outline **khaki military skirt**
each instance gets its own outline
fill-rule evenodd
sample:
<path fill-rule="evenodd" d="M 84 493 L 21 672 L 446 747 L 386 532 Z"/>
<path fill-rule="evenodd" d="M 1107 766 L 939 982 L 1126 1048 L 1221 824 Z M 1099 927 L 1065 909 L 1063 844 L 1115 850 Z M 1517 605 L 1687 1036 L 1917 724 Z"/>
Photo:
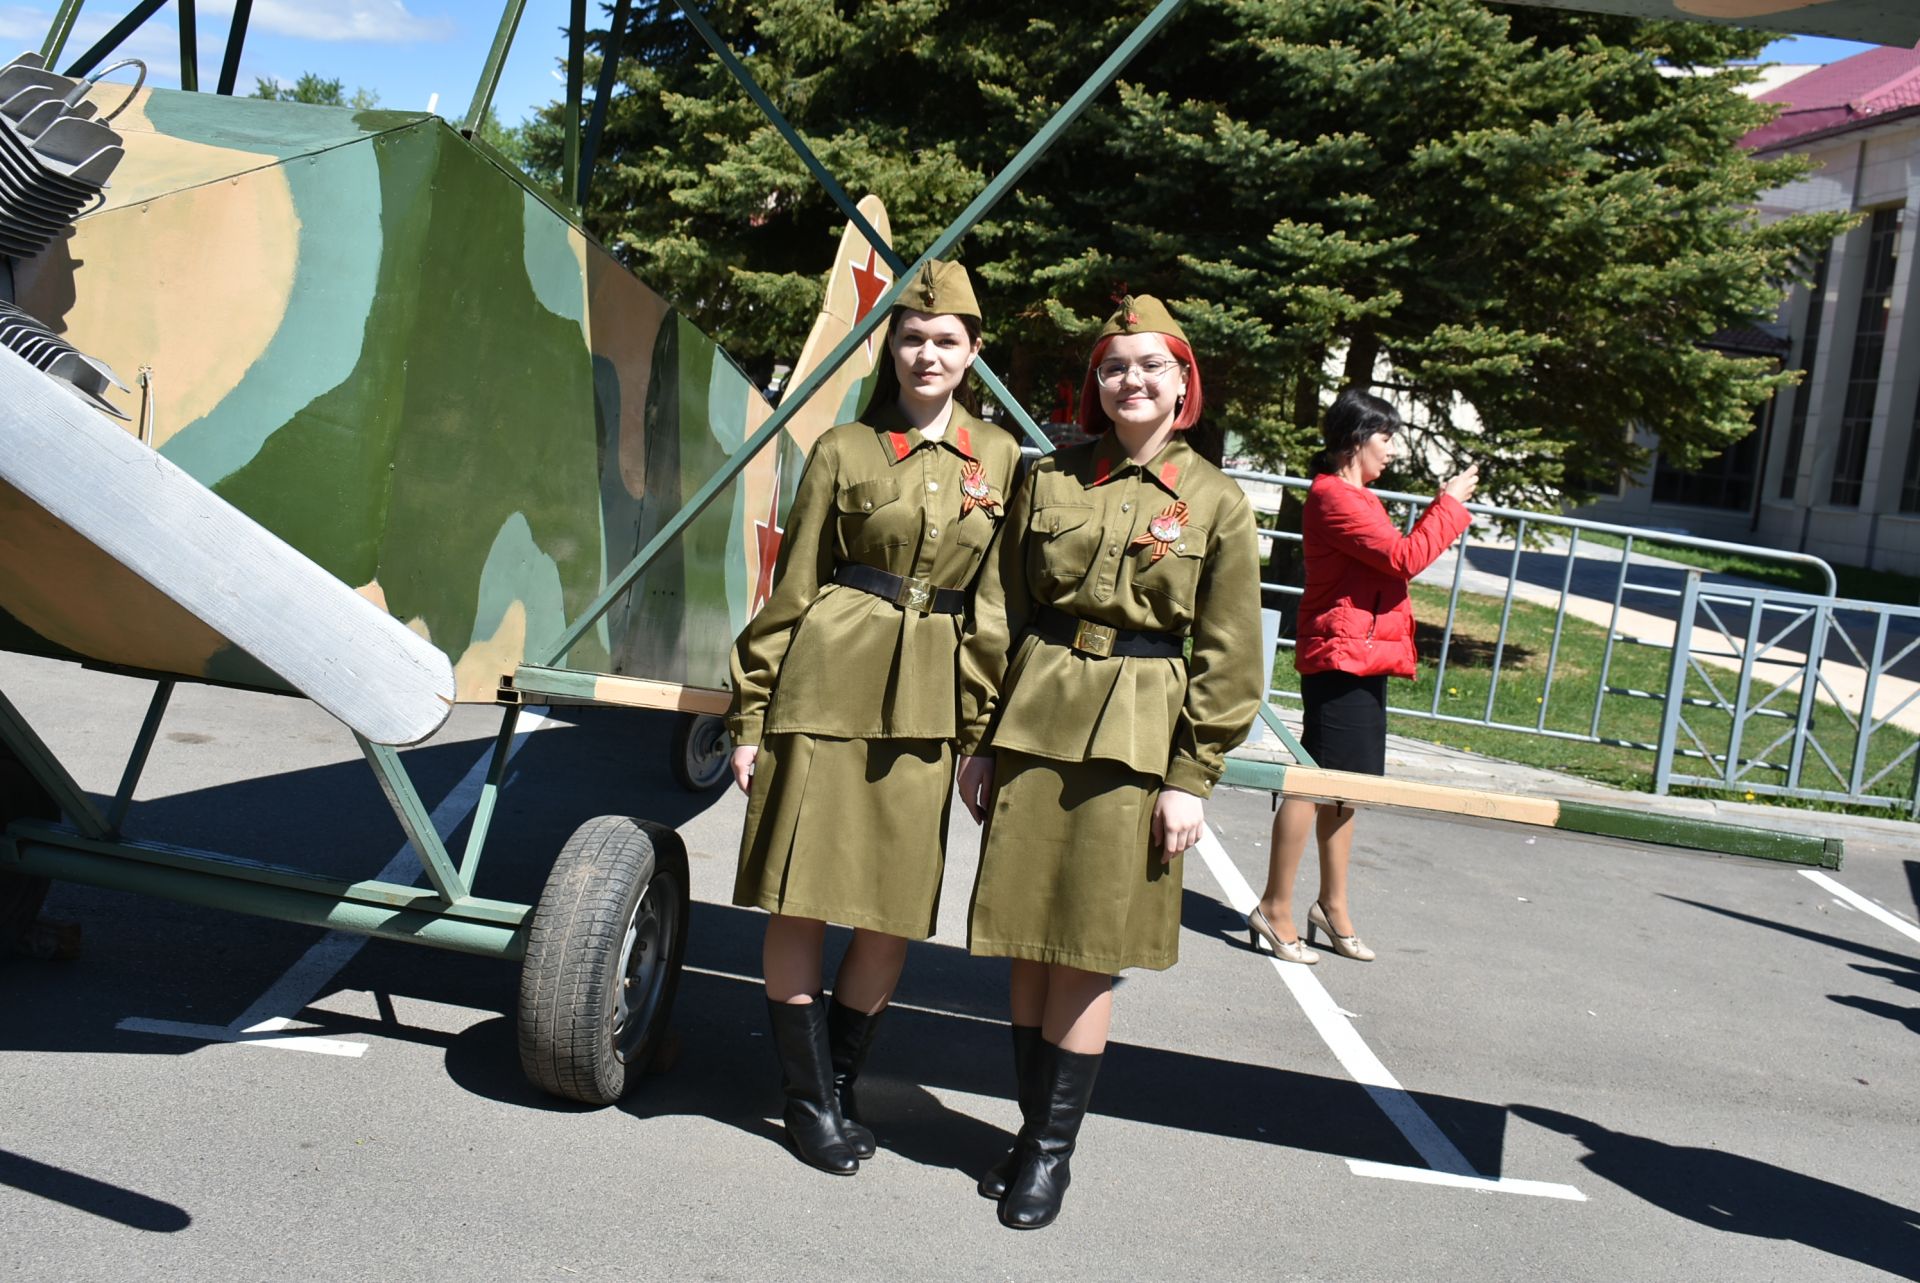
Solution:
<path fill-rule="evenodd" d="M 994 798 L 987 824 L 970 916 L 969 947 L 974 955 L 1010 957 L 1112 974 L 1132 966 L 1163 970 L 1177 962 L 1183 858 L 1163 864 L 1157 851 L 1150 850 L 1151 819 L 1162 781 L 1109 761 L 1071 762 L 996 749 Z"/>
<path fill-rule="evenodd" d="M 953 789 L 952 748 L 947 741 L 923 739 L 852 740 L 789 734 L 767 736 L 757 756 L 732 903 L 924 940 L 933 934 L 944 862 L 944 844 Z"/>

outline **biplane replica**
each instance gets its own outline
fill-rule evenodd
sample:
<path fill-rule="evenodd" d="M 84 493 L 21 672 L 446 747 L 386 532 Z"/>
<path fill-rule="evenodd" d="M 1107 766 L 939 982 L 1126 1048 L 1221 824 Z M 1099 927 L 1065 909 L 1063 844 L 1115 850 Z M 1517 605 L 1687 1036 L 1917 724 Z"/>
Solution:
<path fill-rule="evenodd" d="M 570 200 L 541 189 L 476 138 L 525 2 L 510 0 L 463 124 L 423 113 L 324 108 L 232 96 L 251 3 L 235 5 L 217 93 L 198 91 L 192 6 L 181 5 L 182 90 L 126 86 L 102 64 L 162 1 L 142 0 L 97 45 L 62 64 L 80 0 L 63 0 L 44 46 L 0 69 L 0 647 L 153 680 L 152 702 L 114 797 L 90 796 L 0 692 L 0 937 L 27 939 L 50 879 L 70 880 L 523 963 L 518 1025 L 523 1067 L 540 1087 L 586 1103 L 611 1103 L 635 1082 L 663 1034 L 687 940 L 688 856 L 673 829 L 634 816 L 593 817 L 563 846 L 537 905 L 487 899 L 473 893 L 520 706 L 558 702 L 675 710 L 685 716 L 672 755 L 685 784 L 708 788 L 724 778 L 727 647 L 770 589 L 782 515 L 813 439 L 860 409 L 873 369 L 876 333 L 919 261 L 946 255 L 1184 4 L 1160 2 L 1033 140 L 911 265 L 891 247 L 882 203 L 845 194 L 696 9 L 684 13 L 848 217 L 816 325 L 776 406 L 713 342 L 593 241 Z M 183 848 L 137 832 L 132 799 L 175 686 L 184 680 L 313 699 L 352 733 L 420 859 L 426 885 L 336 879 L 232 854 Z M 1686 848 L 1837 866 L 1838 842 L 1461 789 L 1398 786 L 1314 768 L 1270 709 L 1262 710 L 1297 762 L 1235 761 L 1227 781 L 1295 795 L 1502 820 Z M 491 768 L 463 853 L 449 851 L 397 750 L 433 737 L 456 704 L 494 705 L 502 715 Z M 1746 22 L 1865 39 L 1920 40 L 1920 16 L 1882 0 L 1583 0 L 1565 7 Z M 604 58 L 594 108 L 583 112 L 584 0 L 574 0 L 568 50 L 568 130 L 565 192 L 585 194 L 618 58 Z M 983 363 L 982 376 L 1003 411 L 1044 448 L 1046 438 Z"/>

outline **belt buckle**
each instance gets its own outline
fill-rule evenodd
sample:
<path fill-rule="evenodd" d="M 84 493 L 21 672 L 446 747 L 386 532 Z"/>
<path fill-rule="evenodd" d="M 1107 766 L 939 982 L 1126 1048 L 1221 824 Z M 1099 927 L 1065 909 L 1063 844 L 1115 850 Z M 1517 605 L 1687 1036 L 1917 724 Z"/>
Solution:
<path fill-rule="evenodd" d="M 934 586 L 927 580 L 902 575 L 900 589 L 895 599 L 896 604 L 905 609 L 913 609 L 923 614 L 931 612 L 934 594 Z"/>
<path fill-rule="evenodd" d="M 1111 657 L 1117 636 L 1117 628 L 1082 620 L 1077 625 L 1072 645 L 1074 649 L 1101 658 Z"/>

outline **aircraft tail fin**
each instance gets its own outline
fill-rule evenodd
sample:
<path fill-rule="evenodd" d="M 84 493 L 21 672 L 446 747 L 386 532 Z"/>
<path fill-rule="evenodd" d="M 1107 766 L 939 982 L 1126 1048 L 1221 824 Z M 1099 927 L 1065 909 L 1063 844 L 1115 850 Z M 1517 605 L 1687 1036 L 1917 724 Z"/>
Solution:
<path fill-rule="evenodd" d="M 785 386 L 794 387 L 807 377 L 871 310 L 895 279 L 881 252 L 850 221 L 844 231 L 827 278 L 824 302 Z M 886 329 L 883 324 L 851 355 L 787 425 L 787 434 L 804 450 L 828 428 L 855 416 L 879 360 L 884 358 Z M 871 226 L 890 244 L 890 222 L 880 197 L 869 194 L 856 205 Z"/>

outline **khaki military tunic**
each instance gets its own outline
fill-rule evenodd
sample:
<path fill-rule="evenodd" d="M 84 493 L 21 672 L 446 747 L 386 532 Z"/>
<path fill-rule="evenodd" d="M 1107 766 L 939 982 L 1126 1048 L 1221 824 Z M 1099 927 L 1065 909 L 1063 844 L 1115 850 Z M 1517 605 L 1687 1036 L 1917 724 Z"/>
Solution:
<path fill-rule="evenodd" d="M 995 789 L 970 919 L 971 950 L 1112 973 L 1133 965 L 1162 969 L 1177 960 L 1182 860 L 1164 866 L 1148 845 L 1153 806 L 1163 785 L 1207 798 L 1224 768 L 1226 753 L 1246 736 L 1265 690 L 1260 661 L 1257 535 L 1251 506 L 1238 486 L 1177 437 L 1143 467 L 1132 462 L 1110 434 L 1040 460 L 1009 512 L 1000 546 L 976 593 L 976 627 L 963 657 L 973 716 L 960 732 L 961 752 L 992 751 L 996 758 Z M 1043 605 L 1101 626 L 1181 634 L 1191 639 L 1187 658 L 1096 656 L 1028 631 Z"/>
<path fill-rule="evenodd" d="M 727 722 L 737 744 L 759 745 L 733 902 L 922 939 L 931 934 L 936 916 L 952 775 L 952 744 L 971 711 L 957 673 L 965 616 L 925 612 L 832 581 L 836 563 L 853 562 L 926 581 L 931 587 L 966 590 L 974 580 L 997 533 L 1020 457 L 1016 441 L 957 407 L 940 442 L 929 442 L 890 406 L 827 432 L 815 443 L 789 513 L 772 594 L 736 642 L 732 666 L 734 700 Z"/>

